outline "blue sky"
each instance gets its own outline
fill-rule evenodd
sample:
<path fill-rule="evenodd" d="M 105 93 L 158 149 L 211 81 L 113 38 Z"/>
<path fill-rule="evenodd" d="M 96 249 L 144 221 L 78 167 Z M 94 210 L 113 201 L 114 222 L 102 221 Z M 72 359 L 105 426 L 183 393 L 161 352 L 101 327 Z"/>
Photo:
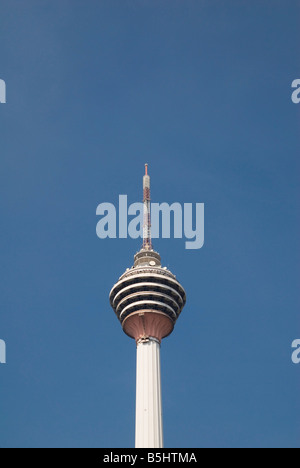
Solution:
<path fill-rule="evenodd" d="M 7 365 L 0 365 L 0 447 L 132 447 L 134 443 L 135 343 L 124 335 L 108 301 L 109 290 L 131 262 L 141 242 L 133 240 L 99 240 L 96 235 L 96 206 L 103 202 L 117 203 L 119 194 L 127 194 L 130 203 L 141 200 L 143 164 L 149 162 L 153 201 L 205 203 L 205 246 L 198 251 L 184 250 L 184 239 L 157 240 L 154 246 L 161 254 L 163 263 L 177 275 L 187 292 L 187 304 L 172 335 L 163 342 L 161 354 L 165 446 L 170 447 L 299 447 L 299 385 L 300 367 L 291 363 L 291 342 L 299 336 L 299 107 L 291 102 L 291 82 L 300 76 L 298 44 L 300 1 L 140 0 L 46 0 L 34 1 L 0 0 L 0 77 L 7 83 L 7 104 L 0 106 L 0 198 L 1 230 L 0 337 L 7 343 Z"/>

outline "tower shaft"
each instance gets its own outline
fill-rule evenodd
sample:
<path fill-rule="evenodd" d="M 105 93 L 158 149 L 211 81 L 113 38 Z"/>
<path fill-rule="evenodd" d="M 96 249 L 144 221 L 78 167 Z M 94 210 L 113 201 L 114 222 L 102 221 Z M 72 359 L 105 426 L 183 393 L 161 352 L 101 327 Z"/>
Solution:
<path fill-rule="evenodd" d="M 161 393 L 160 347 L 159 340 L 152 338 L 148 338 L 150 339 L 137 341 L 137 364 L 136 387 L 136 433 L 135 448 L 163 448 L 162 408 Z"/>

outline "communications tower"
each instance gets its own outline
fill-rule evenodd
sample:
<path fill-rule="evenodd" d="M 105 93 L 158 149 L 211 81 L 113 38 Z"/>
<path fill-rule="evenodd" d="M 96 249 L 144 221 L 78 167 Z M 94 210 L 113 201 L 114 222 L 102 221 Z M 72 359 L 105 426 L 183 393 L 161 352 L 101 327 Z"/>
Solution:
<path fill-rule="evenodd" d="M 151 237 L 150 196 L 150 177 L 148 173 L 148 165 L 146 164 L 143 180 L 144 204 L 143 246 L 134 258 L 134 265 L 121 276 L 110 292 L 110 302 L 122 326 L 124 332 L 136 341 L 137 349 L 136 388 L 136 421 L 135 448 L 163 448 L 163 443 L 160 355 L 161 340 L 171 334 L 175 324 L 186 302 L 186 295 L 184 289 L 171 272 L 166 267 L 162 267 L 160 255 L 153 250 Z"/>

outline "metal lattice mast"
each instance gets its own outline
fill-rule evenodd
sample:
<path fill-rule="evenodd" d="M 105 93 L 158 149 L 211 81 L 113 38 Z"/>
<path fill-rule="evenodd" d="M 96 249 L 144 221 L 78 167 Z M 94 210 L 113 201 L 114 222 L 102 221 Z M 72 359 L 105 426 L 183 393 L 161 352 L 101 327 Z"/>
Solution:
<path fill-rule="evenodd" d="M 150 204 L 151 200 L 150 195 L 150 177 L 148 174 L 148 164 L 145 164 L 145 174 L 143 178 L 143 192 L 144 214 L 143 237 L 143 249 L 148 250 L 152 250 L 151 229 L 151 221 Z"/>

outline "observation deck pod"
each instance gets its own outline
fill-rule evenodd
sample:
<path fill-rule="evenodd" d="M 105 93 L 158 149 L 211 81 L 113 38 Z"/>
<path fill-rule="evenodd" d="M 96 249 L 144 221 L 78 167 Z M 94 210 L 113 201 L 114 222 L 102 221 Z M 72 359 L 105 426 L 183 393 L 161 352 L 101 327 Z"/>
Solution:
<path fill-rule="evenodd" d="M 125 333 L 136 340 L 145 339 L 152 337 L 160 341 L 171 333 L 178 318 L 186 302 L 186 294 L 183 288 L 172 273 L 165 268 L 161 268 L 161 262 L 160 255 L 156 252 L 152 250 L 143 249 L 135 255 L 134 266 L 126 271 L 112 289 L 110 293 L 110 302 L 120 322 Z"/>

